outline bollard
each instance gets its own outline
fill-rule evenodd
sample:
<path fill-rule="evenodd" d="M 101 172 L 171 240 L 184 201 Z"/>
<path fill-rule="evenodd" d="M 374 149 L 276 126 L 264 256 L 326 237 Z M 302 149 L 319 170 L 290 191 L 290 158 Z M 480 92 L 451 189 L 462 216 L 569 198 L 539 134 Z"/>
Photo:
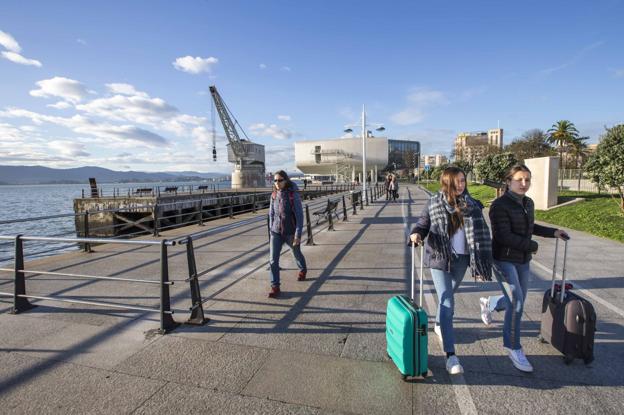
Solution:
<path fill-rule="evenodd" d="M 174 321 L 170 307 L 169 273 L 168 270 L 168 254 L 167 250 L 166 239 L 162 239 L 160 247 L 160 266 L 160 324 L 160 328 L 159 330 L 160 334 L 165 334 L 176 328 L 179 324 Z"/>
<path fill-rule="evenodd" d="M 347 215 L 347 211 L 345 198 L 344 193 L 342 197 L 343 213 L 343 221 L 347 221 L 348 220 Z"/>
<path fill-rule="evenodd" d="M 313 238 L 312 228 L 310 220 L 309 209 L 308 205 L 305 206 L 306 225 L 306 229 L 308 237 L 306 243 L 306 245 L 315 245 Z"/>
<path fill-rule="evenodd" d="M 15 238 L 14 277 L 14 305 L 11 311 L 12 314 L 16 314 L 36 307 L 36 305 L 31 304 L 28 299 L 20 296 L 22 295 L 26 295 L 25 286 L 25 281 L 23 269 L 24 269 L 23 240 L 21 239 L 22 235 L 17 235 Z"/>
<path fill-rule="evenodd" d="M 366 188 L 364 194 L 365 192 L 365 196 L 366 206 L 369 206 L 369 199 L 368 192 L 368 188 Z"/>
<path fill-rule="evenodd" d="M 360 204 L 360 210 L 363 210 L 364 208 L 364 201 L 362 192 L 360 192 L 360 198 L 359 196 Z"/>
<path fill-rule="evenodd" d="M 85 238 L 89 238 L 89 212 L 90 211 L 86 210 L 83 217 L 83 237 Z M 90 253 L 92 252 L 90 243 L 85 243 L 84 242 L 83 247 L 84 252 Z"/>
<path fill-rule="evenodd" d="M 158 237 L 159 236 L 158 225 L 158 208 L 156 203 L 152 209 L 153 225 L 153 235 L 154 237 Z"/>
<path fill-rule="evenodd" d="M 356 194 L 357 193 L 353 192 L 351 194 L 351 202 L 353 210 L 353 215 L 356 215 L 357 213 L 357 203 Z"/>
<path fill-rule="evenodd" d="M 329 225 L 328 227 L 328 231 L 334 231 L 333 220 L 333 216 L 330 207 L 331 205 L 329 200 L 328 198 L 327 205 L 327 217 Z"/>
<path fill-rule="evenodd" d="M 190 309 L 191 313 L 186 323 L 194 325 L 203 325 L 211 319 L 205 317 L 203 309 L 203 306 L 198 279 L 192 238 L 188 235 L 187 240 L 187 258 L 192 305 Z"/>

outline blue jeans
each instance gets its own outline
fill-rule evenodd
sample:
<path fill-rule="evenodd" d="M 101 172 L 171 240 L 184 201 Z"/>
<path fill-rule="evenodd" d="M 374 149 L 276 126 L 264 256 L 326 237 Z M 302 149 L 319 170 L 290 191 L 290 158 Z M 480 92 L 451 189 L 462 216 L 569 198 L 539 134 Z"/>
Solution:
<path fill-rule="evenodd" d="M 293 246 L 294 235 L 283 235 L 272 232 L 270 234 L 270 264 L 271 286 L 280 286 L 280 270 L 279 263 L 280 255 L 283 244 L 287 244 L 291 249 L 298 268 L 303 271 L 307 270 L 306 262 L 301 250 L 300 244 Z"/>
<path fill-rule="evenodd" d="M 504 326 L 503 331 L 503 342 L 505 347 L 516 350 L 521 348 L 520 340 L 521 336 L 520 332 L 520 328 L 523 310 L 528 290 L 528 284 L 530 273 L 529 262 L 522 264 L 494 260 L 493 263 L 494 274 L 502 289 L 503 295 L 489 297 L 490 311 L 500 311 L 505 310 Z"/>
<path fill-rule="evenodd" d="M 455 351 L 454 346 L 453 320 L 454 310 L 454 295 L 463 279 L 470 262 L 469 255 L 453 255 L 451 262 L 451 272 L 448 272 L 432 268 L 431 272 L 434 285 L 438 299 L 438 307 L 436 315 L 436 324 L 440 326 L 443 342 L 444 351 L 448 353 Z"/>

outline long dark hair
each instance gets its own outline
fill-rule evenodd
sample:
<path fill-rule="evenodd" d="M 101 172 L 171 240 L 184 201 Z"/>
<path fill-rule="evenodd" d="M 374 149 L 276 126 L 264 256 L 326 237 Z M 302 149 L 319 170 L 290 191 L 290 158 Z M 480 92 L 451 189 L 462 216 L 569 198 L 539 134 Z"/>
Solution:
<path fill-rule="evenodd" d="M 515 164 L 508 170 L 505 176 L 504 180 L 505 186 L 504 190 L 506 191 L 509 190 L 509 184 L 515 174 L 520 171 L 528 172 L 531 176 L 532 174 L 530 170 L 526 165 L 522 164 Z"/>
<path fill-rule="evenodd" d="M 273 174 L 275 175 L 273 176 L 278 175 L 285 180 L 285 189 L 289 189 L 293 187 L 293 186 L 292 182 L 287 173 L 283 170 L 279 170 Z"/>
<path fill-rule="evenodd" d="M 450 206 L 454 208 L 454 212 L 450 215 L 449 230 L 449 235 L 453 236 L 455 232 L 464 225 L 463 216 L 463 211 L 466 207 L 465 202 L 459 204 L 456 195 L 455 179 L 461 174 L 466 178 L 466 176 L 463 170 L 455 166 L 451 166 L 444 169 L 440 177 L 441 190 L 445 195 Z"/>

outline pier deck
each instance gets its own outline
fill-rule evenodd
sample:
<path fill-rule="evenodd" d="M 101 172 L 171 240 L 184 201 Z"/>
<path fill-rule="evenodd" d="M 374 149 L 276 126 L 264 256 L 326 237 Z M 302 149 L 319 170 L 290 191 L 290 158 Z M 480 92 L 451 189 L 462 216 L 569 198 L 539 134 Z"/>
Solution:
<path fill-rule="evenodd" d="M 548 287 L 554 242 L 539 238 L 540 252 L 534 260 L 522 342 L 536 372 L 528 375 L 515 370 L 502 350 L 502 316 L 498 315 L 488 328 L 481 324 L 478 297 L 498 293 L 497 283 L 476 283 L 467 276 L 456 297 L 455 321 L 457 352 L 467 373 L 453 379 L 446 373 L 440 343 L 430 330 L 430 377 L 403 382 L 385 353 L 385 305 L 390 296 L 408 291 L 409 254 L 404 237 L 428 197 L 414 186 L 402 186 L 398 204 L 379 199 L 345 222 L 335 221 L 335 231 L 315 228 L 315 246 L 302 247 L 309 266 L 308 281 L 298 282 L 290 252 L 283 253 L 282 298 L 268 299 L 268 252 L 266 224 L 263 219 L 194 241 L 205 315 L 212 320 L 202 326 L 181 326 L 165 336 L 156 334 L 157 314 L 33 300 L 39 306 L 16 316 L 9 314 L 10 299 L 0 298 L 0 407 L 3 413 L 279 413 L 453 414 L 458 413 L 621 413 L 624 406 L 624 291 L 621 244 L 573 231 L 567 273 L 577 286 L 590 293 L 598 315 L 595 362 L 587 366 L 577 361 L 568 367 L 551 347 L 537 341 L 542 293 Z M 158 246 L 126 248 L 107 245 L 96 247 L 93 253 L 76 252 L 27 263 L 30 268 L 71 273 L 86 273 L 141 279 L 158 279 Z M 158 287 L 153 285 L 79 280 L 66 277 L 36 276 L 26 280 L 27 293 L 158 306 Z M 189 309 L 186 253 L 180 245 L 169 250 L 172 308 Z M 161 237 L 173 239 L 184 234 L 263 215 L 250 213 L 236 217 L 162 232 Z M 435 314 L 435 295 L 428 270 L 425 283 L 425 305 L 431 317 Z M 0 291 L 12 291 L 12 275 L 0 272 Z M 187 315 L 176 312 L 173 318 L 182 322 Z"/>

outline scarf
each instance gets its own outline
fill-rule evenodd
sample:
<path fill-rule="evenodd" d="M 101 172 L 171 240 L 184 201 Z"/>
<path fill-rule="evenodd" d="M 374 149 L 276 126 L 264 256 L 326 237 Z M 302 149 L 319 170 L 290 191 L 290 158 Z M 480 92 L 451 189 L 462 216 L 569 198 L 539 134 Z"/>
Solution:
<path fill-rule="evenodd" d="M 488 281 L 492 281 L 492 249 L 490 231 L 477 203 L 465 190 L 461 195 L 456 198 L 456 203 L 466 206 L 462 210 L 464 227 L 470 258 L 470 266 L 473 279 L 479 276 Z M 431 222 L 431 229 L 429 233 L 429 242 L 433 250 L 432 255 L 434 259 L 448 261 L 451 257 L 451 244 L 448 232 L 450 216 L 456 210 L 448 202 L 444 193 L 440 191 L 431 199 L 429 207 L 429 214 Z"/>

